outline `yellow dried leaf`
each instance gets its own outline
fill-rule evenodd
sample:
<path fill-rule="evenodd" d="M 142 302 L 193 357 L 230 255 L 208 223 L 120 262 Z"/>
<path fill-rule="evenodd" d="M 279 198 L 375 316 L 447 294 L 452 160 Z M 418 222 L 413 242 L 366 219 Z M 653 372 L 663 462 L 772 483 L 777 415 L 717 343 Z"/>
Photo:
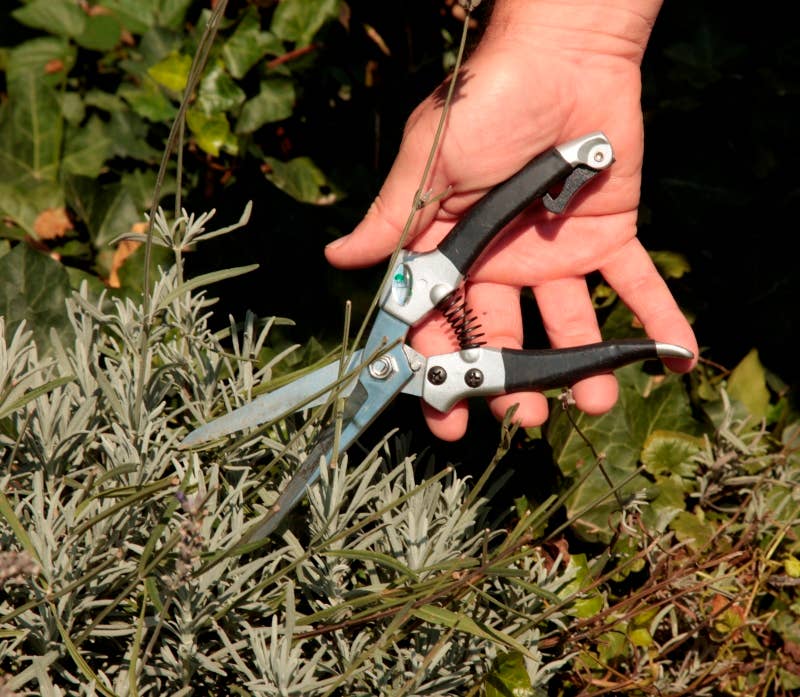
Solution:
<path fill-rule="evenodd" d="M 140 246 L 140 242 L 133 240 L 122 240 L 115 249 L 111 264 L 111 269 L 108 281 L 108 285 L 113 288 L 119 288 L 121 284 L 118 274 L 118 271 L 128 257 Z"/>

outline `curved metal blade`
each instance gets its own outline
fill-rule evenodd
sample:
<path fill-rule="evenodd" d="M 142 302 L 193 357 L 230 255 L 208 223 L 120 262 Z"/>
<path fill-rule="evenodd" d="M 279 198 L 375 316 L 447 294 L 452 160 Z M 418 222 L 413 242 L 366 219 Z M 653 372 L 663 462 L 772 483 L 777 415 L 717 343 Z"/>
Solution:
<path fill-rule="evenodd" d="M 339 361 L 334 361 L 283 386 L 258 397 L 251 402 L 203 425 L 190 433 L 178 446 L 182 449 L 193 447 L 245 429 L 255 427 L 297 410 L 317 406 L 327 401 L 340 376 L 341 365 Z M 348 397 L 357 382 L 357 373 L 350 380 L 336 387 L 341 397 Z M 362 359 L 363 351 L 357 351 L 353 355 L 348 366 L 348 370 L 359 365 Z"/>
<path fill-rule="evenodd" d="M 385 408 L 412 378 L 414 371 L 408 360 L 402 340 L 408 328 L 405 323 L 383 312 L 379 312 L 373 329 L 364 349 L 366 355 L 372 355 L 379 343 L 395 344 L 382 355 L 393 368 L 389 374 L 375 376 L 368 370 L 362 370 L 355 386 L 344 405 L 341 430 L 338 441 L 338 452 L 344 452 Z M 306 491 L 320 476 L 321 462 L 330 462 L 334 453 L 335 427 L 329 424 L 321 433 L 315 445 L 280 495 L 267 517 L 248 530 L 242 537 L 241 544 L 255 543 L 271 535 L 292 509 L 303 497 Z"/>

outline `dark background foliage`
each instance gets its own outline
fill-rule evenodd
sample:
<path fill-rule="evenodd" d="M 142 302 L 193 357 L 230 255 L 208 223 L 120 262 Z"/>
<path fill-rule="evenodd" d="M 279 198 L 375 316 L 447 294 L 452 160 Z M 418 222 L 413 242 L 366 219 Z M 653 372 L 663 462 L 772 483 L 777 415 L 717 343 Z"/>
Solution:
<path fill-rule="evenodd" d="M 692 271 L 670 283 L 681 304 L 693 316 L 704 356 L 731 368 L 754 346 L 767 367 L 792 384 L 800 379 L 796 350 L 798 338 L 800 283 L 793 240 L 798 189 L 795 179 L 798 41 L 791 22 L 723 2 L 665 2 L 643 64 L 646 147 L 640 237 L 648 249 L 677 251 L 688 259 Z M 321 248 L 336 235 L 348 232 L 358 221 L 386 175 L 397 148 L 407 114 L 442 78 L 443 26 L 455 34 L 457 26 L 437 2 L 378 3 L 353 1 L 351 26 L 364 22 L 376 28 L 393 53 L 384 56 L 366 35 L 331 27 L 322 49 L 335 57 L 336 62 L 315 61 L 303 99 L 317 103 L 302 110 L 305 120 L 285 122 L 274 134 L 287 154 L 313 153 L 320 166 L 348 193 L 336 206 L 317 208 L 298 203 L 268 185 L 256 172 L 238 177 L 236 186 L 225 191 L 210 185 L 196 205 L 223 208 L 228 201 L 234 217 L 243 201 L 252 197 L 256 203 L 251 231 L 233 248 L 223 246 L 194 263 L 198 271 L 218 264 L 217 251 L 236 263 L 257 259 L 263 266 L 257 274 L 234 282 L 223 292 L 225 305 L 286 314 L 298 322 L 298 337 L 322 331 L 332 339 L 340 329 L 344 295 L 363 301 L 376 285 L 378 272 L 339 272 L 327 268 Z M 330 109 L 326 97 L 337 88 L 341 70 L 348 71 L 353 89 L 349 103 Z M 374 61 L 374 85 L 363 83 L 364 56 Z M 531 325 L 531 342 L 542 340 Z"/>
<path fill-rule="evenodd" d="M 717 0 L 665 2 L 643 64 L 646 149 L 639 236 L 648 249 L 678 252 L 687 258 L 691 271 L 669 282 L 682 305 L 694 319 L 704 357 L 730 368 L 755 347 L 767 368 L 793 386 L 800 378 L 795 346 L 798 339 L 798 282 L 793 241 L 795 184 L 798 42 L 792 22 L 773 5 L 768 13 Z M 461 24 L 446 0 L 410 0 L 401 4 L 351 0 L 345 21 L 330 20 L 317 32 L 310 47 L 269 72 L 265 58 L 235 83 L 251 95 L 266 74 L 291 79 L 296 93 L 290 117 L 268 122 L 243 140 L 239 153 L 211 155 L 190 138 L 186 154 L 186 208 L 196 211 L 216 208 L 221 222 L 236 220 L 247 200 L 255 201 L 252 223 L 232 241 L 218 241 L 189 258 L 189 271 L 195 273 L 257 261 L 260 271 L 218 286 L 220 322 L 249 308 L 261 315 L 284 314 L 298 324 L 287 338 L 303 342 L 312 336 L 331 344 L 340 338 L 345 297 L 354 301 L 356 319 L 362 314 L 384 269 L 342 273 L 328 267 L 321 252 L 325 244 L 354 227 L 377 192 L 394 158 L 408 113 L 448 74 L 444 57 L 453 55 Z M 169 6 L 187 6 L 185 21 L 99 53 L 78 42 L 76 62 L 64 84 L 77 94 L 94 87 L 109 94 L 140 79 L 144 69 L 173 45 L 190 52 L 209 3 L 171 0 Z M 296 200 L 264 178 L 266 156 L 282 161 L 310 156 L 340 195 L 334 205 L 313 205 Z M 140 153 L 134 151 L 135 141 L 120 144 L 96 183 L 118 182 L 131 169 L 154 171 L 169 121 L 143 117 L 129 103 L 122 116 L 141 129 Z M 259 11 L 265 24 L 276 5 L 268 0 L 231 0 L 218 41 L 227 41 L 245 10 Z M 12 47 L 43 33 L 8 16 L 0 25 L 0 46 Z M 528 346 L 544 344 L 533 303 L 527 298 Z M 477 13 L 479 28 L 490 3 L 484 1 Z M 75 262 L 91 272 L 94 259 Z M 9 3 L 8 14 L 25 3 Z M 282 50 L 291 53 L 292 43 L 284 41 Z M 137 52 L 146 54 L 144 62 L 136 62 Z"/>

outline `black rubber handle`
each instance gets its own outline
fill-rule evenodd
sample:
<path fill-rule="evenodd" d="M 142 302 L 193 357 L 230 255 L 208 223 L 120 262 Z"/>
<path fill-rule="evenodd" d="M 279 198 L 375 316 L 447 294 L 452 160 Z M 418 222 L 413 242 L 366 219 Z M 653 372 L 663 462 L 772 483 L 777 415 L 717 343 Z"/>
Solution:
<path fill-rule="evenodd" d="M 603 342 L 565 349 L 529 350 L 502 349 L 501 353 L 505 370 L 505 389 L 510 392 L 529 389 L 539 391 L 553 388 L 570 386 L 581 379 L 608 372 L 636 361 L 659 358 L 655 341 L 642 339 L 624 339 L 615 341 Z"/>
<path fill-rule="evenodd" d="M 525 167 L 504 182 L 496 186 L 473 207 L 453 228 L 438 246 L 439 251 L 445 255 L 464 276 L 490 241 L 500 230 L 533 201 L 542 197 L 555 185 L 564 180 L 574 168 L 553 148 L 532 159 Z"/>

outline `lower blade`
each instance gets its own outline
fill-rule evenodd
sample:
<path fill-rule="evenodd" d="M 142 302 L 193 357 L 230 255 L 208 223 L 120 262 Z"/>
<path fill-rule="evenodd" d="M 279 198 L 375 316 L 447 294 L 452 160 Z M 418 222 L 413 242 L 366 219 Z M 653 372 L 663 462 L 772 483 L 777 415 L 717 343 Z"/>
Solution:
<path fill-rule="evenodd" d="M 312 408 L 326 402 L 340 377 L 341 363 L 334 361 L 277 389 L 258 397 L 251 402 L 203 425 L 190 433 L 179 445 L 182 450 L 221 438 L 232 433 L 255 427 L 276 419 L 303 408 Z M 352 379 L 336 388 L 340 397 L 347 397 L 357 382 L 357 374 Z M 359 366 L 363 351 L 358 351 L 353 354 L 349 366 Z"/>
<path fill-rule="evenodd" d="M 316 482 L 320 475 L 320 466 L 331 459 L 335 437 L 335 428 L 331 425 L 322 430 L 315 444 L 276 501 L 267 517 L 260 523 L 249 529 L 242 537 L 239 544 L 247 544 L 257 542 L 271 535 L 289 513 L 305 495 L 307 489 Z M 359 384 L 345 404 L 345 412 L 342 416 L 344 422 L 349 422 L 367 401 L 367 392 Z M 346 426 L 340 442 L 340 449 L 345 450 L 359 431 L 349 432 Z"/>

